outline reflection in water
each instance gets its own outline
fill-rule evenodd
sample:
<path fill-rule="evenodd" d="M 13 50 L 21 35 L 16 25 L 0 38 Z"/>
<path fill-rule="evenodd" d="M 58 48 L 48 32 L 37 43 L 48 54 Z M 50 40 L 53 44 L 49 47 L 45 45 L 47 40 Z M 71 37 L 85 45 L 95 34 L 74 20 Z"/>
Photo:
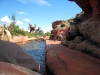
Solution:
<path fill-rule="evenodd" d="M 45 75 L 45 57 L 46 49 L 45 51 L 46 45 L 46 41 L 32 41 L 32 42 L 22 45 L 22 47 L 25 51 L 26 52 L 28 53 L 33 57 L 39 62 L 41 68 L 39 72 L 40 73 L 43 75 L 44 73 Z"/>

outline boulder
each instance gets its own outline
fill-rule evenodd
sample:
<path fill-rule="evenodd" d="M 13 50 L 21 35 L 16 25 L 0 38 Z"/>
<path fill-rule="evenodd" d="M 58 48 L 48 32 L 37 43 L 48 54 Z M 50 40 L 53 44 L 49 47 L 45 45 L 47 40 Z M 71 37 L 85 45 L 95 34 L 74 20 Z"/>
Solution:
<path fill-rule="evenodd" d="M 67 48 L 59 44 L 51 44 L 47 49 L 47 53 L 46 58 L 47 56 L 46 60 L 47 68 L 49 71 L 47 72 L 51 75 L 86 75 L 84 74 L 91 75 L 98 75 L 100 74 L 99 69 L 100 71 L 100 60 L 87 55 L 82 53 L 83 52 L 76 51 L 72 49 Z"/>
<path fill-rule="evenodd" d="M 86 38 L 94 43 L 100 47 L 100 19 L 91 18 L 87 20 L 79 24 L 78 23 L 78 28 L 81 34 L 82 33 L 85 37 Z"/>
<path fill-rule="evenodd" d="M 60 28 L 64 26 L 67 27 L 69 27 L 69 22 L 66 20 L 60 20 L 58 21 L 59 20 L 52 22 L 52 28 L 54 29 L 58 27 L 60 26 L 58 25 L 62 25 Z"/>
<path fill-rule="evenodd" d="M 87 39 L 83 39 L 82 37 L 78 36 L 76 36 L 74 40 L 66 41 L 68 40 L 64 40 L 60 43 L 63 45 L 64 45 L 69 48 L 79 51 L 84 52 L 84 53 L 94 57 L 100 59 L 100 47 L 99 47 L 94 43 L 90 41 Z"/>

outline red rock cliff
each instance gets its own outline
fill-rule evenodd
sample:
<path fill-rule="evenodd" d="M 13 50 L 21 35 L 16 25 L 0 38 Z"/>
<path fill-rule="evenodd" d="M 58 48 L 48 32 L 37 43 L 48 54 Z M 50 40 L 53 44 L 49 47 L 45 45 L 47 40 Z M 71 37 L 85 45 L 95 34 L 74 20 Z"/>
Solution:
<path fill-rule="evenodd" d="M 70 25 L 68 24 L 70 23 L 66 20 L 67 21 L 63 20 L 59 20 L 52 22 L 52 27 L 54 30 L 56 26 L 60 24 L 62 24 L 66 26 Z"/>
<path fill-rule="evenodd" d="M 77 36 L 76 35 L 74 39 L 70 41 L 66 41 L 65 43 L 67 46 L 67 47 L 80 51 L 84 51 L 89 52 L 90 50 L 91 55 L 95 57 L 100 59 L 100 5 L 99 7 L 100 3 L 100 0 L 74 0 L 72 1 L 76 2 L 77 5 L 80 6 L 85 13 L 85 14 L 88 14 L 84 16 L 88 16 L 88 18 L 86 18 L 83 22 L 83 20 L 77 24 L 77 28 L 79 31 L 83 36 L 84 40 L 81 38 L 82 36 L 81 37 Z M 73 0 L 69 0 L 71 1 Z"/>
<path fill-rule="evenodd" d="M 89 17 L 92 17 L 90 16 L 95 17 L 100 17 L 100 0 L 74 0 L 78 6 L 82 8 L 83 11 L 87 14 L 88 14 Z"/>

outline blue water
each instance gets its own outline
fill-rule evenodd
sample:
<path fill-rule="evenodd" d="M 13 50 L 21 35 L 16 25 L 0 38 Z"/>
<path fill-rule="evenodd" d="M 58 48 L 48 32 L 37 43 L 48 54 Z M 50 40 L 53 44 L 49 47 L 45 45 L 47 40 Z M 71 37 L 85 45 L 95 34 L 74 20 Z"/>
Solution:
<path fill-rule="evenodd" d="M 39 73 L 41 73 L 43 75 L 45 74 L 45 59 L 46 49 L 45 51 L 46 46 L 46 42 L 44 41 L 33 41 L 31 42 L 30 42 L 26 44 L 22 45 L 22 47 L 24 50 L 24 51 L 28 53 L 39 62 L 40 66 L 40 70 Z"/>

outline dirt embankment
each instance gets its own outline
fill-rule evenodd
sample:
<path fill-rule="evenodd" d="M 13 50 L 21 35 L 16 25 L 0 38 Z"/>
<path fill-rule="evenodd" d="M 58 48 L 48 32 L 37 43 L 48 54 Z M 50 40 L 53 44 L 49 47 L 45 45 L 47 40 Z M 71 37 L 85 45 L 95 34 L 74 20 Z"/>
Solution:
<path fill-rule="evenodd" d="M 12 37 L 11 42 L 18 44 L 16 45 L 21 45 L 31 41 L 37 39 L 35 37 L 29 38 L 27 37 L 29 36 L 13 36 L 13 39 Z"/>

